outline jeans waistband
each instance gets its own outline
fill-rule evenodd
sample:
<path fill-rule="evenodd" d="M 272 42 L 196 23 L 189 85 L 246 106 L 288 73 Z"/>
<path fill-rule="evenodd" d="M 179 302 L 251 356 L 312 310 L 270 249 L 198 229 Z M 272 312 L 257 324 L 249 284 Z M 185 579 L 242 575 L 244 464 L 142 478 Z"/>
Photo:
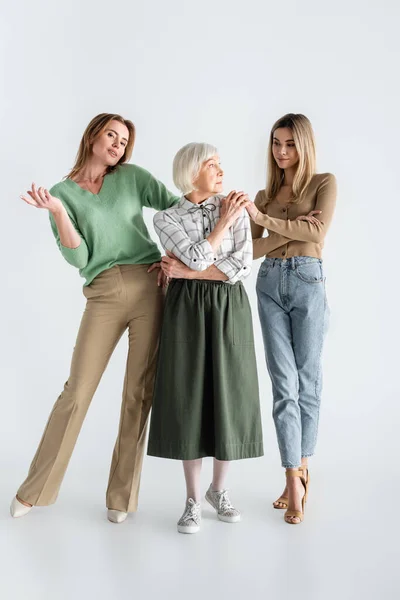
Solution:
<path fill-rule="evenodd" d="M 271 266 L 279 266 L 285 268 L 289 268 L 294 269 L 300 265 L 315 262 L 322 264 L 323 260 L 315 257 L 301 256 L 296 256 L 298 257 L 293 257 L 285 259 L 278 258 L 274 258 L 266 257 L 264 261 L 265 264 Z"/>

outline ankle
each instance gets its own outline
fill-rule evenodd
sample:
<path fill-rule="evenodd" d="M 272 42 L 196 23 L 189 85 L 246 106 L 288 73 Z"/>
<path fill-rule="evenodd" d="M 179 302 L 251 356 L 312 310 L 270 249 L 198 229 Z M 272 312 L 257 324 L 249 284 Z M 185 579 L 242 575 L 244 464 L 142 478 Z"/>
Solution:
<path fill-rule="evenodd" d="M 212 481 L 211 486 L 210 486 L 212 491 L 215 492 L 219 492 L 224 490 L 225 489 L 220 480 L 216 480 L 218 481 Z"/>
<path fill-rule="evenodd" d="M 201 500 L 201 498 L 196 494 L 192 495 L 187 495 L 186 502 L 186 503 L 191 499 L 197 504 L 199 504 Z"/>

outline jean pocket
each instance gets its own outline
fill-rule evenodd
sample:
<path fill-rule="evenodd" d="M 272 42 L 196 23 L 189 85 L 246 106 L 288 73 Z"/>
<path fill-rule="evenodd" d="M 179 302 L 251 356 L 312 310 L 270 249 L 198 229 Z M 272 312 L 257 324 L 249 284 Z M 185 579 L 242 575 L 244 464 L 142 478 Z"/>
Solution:
<path fill-rule="evenodd" d="M 323 283 L 324 277 L 321 262 L 317 260 L 299 264 L 295 269 L 295 273 L 300 280 L 307 283 Z"/>
<path fill-rule="evenodd" d="M 263 278 L 267 276 L 272 266 L 264 261 L 261 265 L 258 272 L 258 277 Z"/>

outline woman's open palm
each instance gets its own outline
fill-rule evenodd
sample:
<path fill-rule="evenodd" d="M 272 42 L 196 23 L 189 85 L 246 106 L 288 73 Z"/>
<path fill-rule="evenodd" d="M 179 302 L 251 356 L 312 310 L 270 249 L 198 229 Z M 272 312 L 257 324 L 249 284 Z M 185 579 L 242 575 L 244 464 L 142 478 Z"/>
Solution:
<path fill-rule="evenodd" d="M 57 212 L 63 206 L 60 200 L 49 193 L 48 190 L 42 187 L 37 188 L 35 184 L 36 183 L 32 183 L 32 189 L 27 191 L 28 196 L 24 195 L 20 196 L 26 203 L 37 208 L 47 209 L 52 213 Z"/>

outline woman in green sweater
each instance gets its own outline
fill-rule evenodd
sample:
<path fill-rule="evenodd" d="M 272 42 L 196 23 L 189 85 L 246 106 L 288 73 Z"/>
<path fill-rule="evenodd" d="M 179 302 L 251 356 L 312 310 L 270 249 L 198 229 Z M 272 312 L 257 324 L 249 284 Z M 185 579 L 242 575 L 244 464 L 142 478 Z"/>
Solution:
<path fill-rule="evenodd" d="M 69 379 L 54 406 L 28 475 L 11 504 L 12 517 L 24 516 L 34 506 L 42 506 L 54 503 L 89 405 L 112 353 L 124 332 L 129 329 L 129 345 L 119 430 L 113 454 L 106 499 L 109 520 L 118 523 L 124 521 L 128 512 L 136 511 L 147 423 L 152 397 L 156 358 L 163 303 L 163 287 L 162 272 L 158 268 L 161 257 L 156 244 L 151 240 L 142 216 L 143 205 L 160 211 L 170 207 L 179 200 L 148 172 L 135 165 L 126 164 L 131 156 L 135 138 L 134 124 L 118 115 L 100 114 L 89 123 L 81 141 L 75 165 L 67 178 L 49 190 L 33 186 L 22 199 L 31 206 L 48 210 L 53 231 L 61 253 L 70 264 L 78 268 L 85 281 L 83 292 L 87 300 L 73 355 Z"/>

